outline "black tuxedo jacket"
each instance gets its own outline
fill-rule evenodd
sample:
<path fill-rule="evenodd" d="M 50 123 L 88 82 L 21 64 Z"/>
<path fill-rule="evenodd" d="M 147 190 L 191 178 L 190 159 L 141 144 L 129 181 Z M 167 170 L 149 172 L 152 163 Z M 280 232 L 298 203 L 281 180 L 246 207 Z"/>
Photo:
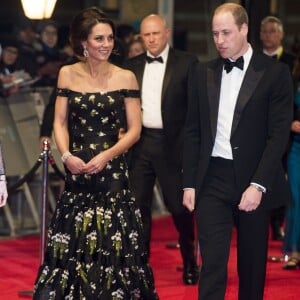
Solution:
<path fill-rule="evenodd" d="M 268 188 L 260 206 L 264 208 L 273 208 L 284 204 L 289 198 L 289 191 L 281 161 L 282 156 L 286 148 L 292 118 L 293 90 L 291 75 L 287 66 L 272 59 L 263 54 L 254 52 L 244 78 L 238 97 L 234 113 L 230 140 L 233 154 L 234 167 L 238 191 L 242 193 L 252 181 Z M 184 162 L 183 168 L 184 182 L 184 187 L 194 187 L 198 192 L 205 177 L 212 152 L 216 135 L 221 79 L 223 67 L 222 59 L 218 58 L 204 65 L 197 65 L 190 82 L 189 106 L 185 131 Z"/>
<path fill-rule="evenodd" d="M 186 119 L 188 91 L 188 83 L 191 70 L 194 65 L 198 63 L 197 57 L 188 53 L 170 48 L 164 77 L 161 99 L 161 111 L 163 123 L 163 128 L 165 135 L 166 148 L 170 155 L 167 156 L 173 161 L 171 162 L 178 164 L 182 167 L 183 145 L 183 132 L 184 124 Z M 124 68 L 134 71 L 140 88 L 142 88 L 142 83 L 145 65 L 146 63 L 146 52 L 129 60 L 124 64 Z"/>
<path fill-rule="evenodd" d="M 281 56 L 279 57 L 279 61 L 288 65 L 290 69 L 291 73 L 293 71 L 296 61 L 296 57 L 292 54 L 289 53 L 285 51 L 283 51 Z"/>

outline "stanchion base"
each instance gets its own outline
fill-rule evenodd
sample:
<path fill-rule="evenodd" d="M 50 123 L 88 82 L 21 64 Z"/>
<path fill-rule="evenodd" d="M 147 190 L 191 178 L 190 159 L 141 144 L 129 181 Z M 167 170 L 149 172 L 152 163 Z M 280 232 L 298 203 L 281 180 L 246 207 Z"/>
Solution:
<path fill-rule="evenodd" d="M 19 291 L 18 295 L 22 297 L 32 297 L 33 295 L 33 291 Z"/>
<path fill-rule="evenodd" d="M 168 243 L 166 244 L 166 248 L 171 249 L 179 249 L 180 247 L 179 243 L 173 242 Z"/>

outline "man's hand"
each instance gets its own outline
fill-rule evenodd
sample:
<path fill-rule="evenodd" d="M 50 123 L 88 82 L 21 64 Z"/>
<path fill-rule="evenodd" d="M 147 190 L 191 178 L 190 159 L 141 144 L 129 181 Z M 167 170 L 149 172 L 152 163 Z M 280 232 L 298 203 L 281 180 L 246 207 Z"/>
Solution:
<path fill-rule="evenodd" d="M 292 122 L 291 126 L 291 130 L 296 133 L 300 133 L 300 121 L 295 120 L 295 121 Z"/>
<path fill-rule="evenodd" d="M 183 199 L 183 204 L 190 212 L 194 211 L 195 207 L 195 189 L 191 188 L 188 188 L 184 190 Z"/>
<path fill-rule="evenodd" d="M 254 186 L 249 186 L 242 195 L 240 203 L 238 206 L 239 210 L 245 211 L 248 212 L 256 210 L 259 205 L 260 205 L 262 197 L 262 192 L 258 191 Z"/>

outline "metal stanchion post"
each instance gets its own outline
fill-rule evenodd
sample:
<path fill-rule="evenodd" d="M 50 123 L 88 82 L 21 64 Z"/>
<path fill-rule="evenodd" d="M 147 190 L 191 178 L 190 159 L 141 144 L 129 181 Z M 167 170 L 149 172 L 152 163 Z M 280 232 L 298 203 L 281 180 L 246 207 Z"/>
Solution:
<path fill-rule="evenodd" d="M 43 144 L 43 162 L 42 183 L 42 203 L 41 207 L 40 238 L 40 264 L 42 264 L 44 260 L 46 244 L 46 231 L 47 215 L 47 211 L 48 189 L 48 173 L 49 151 L 49 144 L 48 140 L 45 140 Z M 30 296 L 30 298 L 33 294 L 33 291 L 20 291 L 19 294 L 21 296 Z"/>
<path fill-rule="evenodd" d="M 41 235 L 40 242 L 40 263 L 42 264 L 44 260 L 46 244 L 46 233 L 47 213 L 48 191 L 48 173 L 49 151 L 49 143 L 47 139 L 43 141 L 43 165 L 42 186 L 42 196 L 41 217 L 41 230 L 40 237 Z"/>

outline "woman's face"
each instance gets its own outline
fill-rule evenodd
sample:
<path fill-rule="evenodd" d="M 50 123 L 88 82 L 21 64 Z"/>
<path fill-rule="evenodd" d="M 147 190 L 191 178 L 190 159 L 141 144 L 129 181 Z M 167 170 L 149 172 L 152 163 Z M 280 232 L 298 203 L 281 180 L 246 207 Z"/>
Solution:
<path fill-rule="evenodd" d="M 89 58 L 92 58 L 96 60 L 108 60 L 114 46 L 114 38 L 113 31 L 110 25 L 105 23 L 97 23 L 92 29 L 90 34 L 89 35 L 87 40 L 82 43 L 83 47 L 86 48 L 89 54 Z"/>
<path fill-rule="evenodd" d="M 2 56 L 2 61 L 7 65 L 13 65 L 16 61 L 18 57 L 18 49 L 12 46 L 8 46 L 3 49 Z"/>
<path fill-rule="evenodd" d="M 52 48 L 56 46 L 58 41 L 58 34 L 57 29 L 56 27 L 52 25 L 47 25 L 49 26 L 46 26 L 42 32 L 41 31 L 40 37 L 43 43 L 50 48 Z"/>

